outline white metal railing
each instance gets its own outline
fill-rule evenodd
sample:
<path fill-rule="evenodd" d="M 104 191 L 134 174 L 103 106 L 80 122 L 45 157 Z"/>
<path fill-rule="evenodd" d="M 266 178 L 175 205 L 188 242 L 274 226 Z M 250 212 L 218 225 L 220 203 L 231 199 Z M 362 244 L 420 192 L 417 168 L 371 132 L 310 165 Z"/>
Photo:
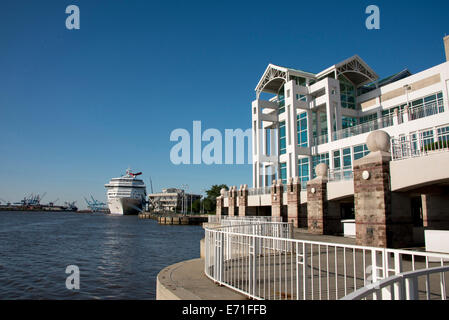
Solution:
<path fill-rule="evenodd" d="M 444 106 L 443 101 L 444 100 L 440 99 L 438 101 L 419 105 L 415 106 L 409 108 L 409 121 L 418 119 L 434 115 L 440 113 L 444 111 Z"/>
<path fill-rule="evenodd" d="M 249 225 L 205 229 L 205 274 L 218 284 L 226 286 L 254 299 L 323 300 L 335 300 L 343 298 L 361 288 L 385 278 L 405 272 L 428 269 L 434 267 L 449 267 L 449 255 L 445 254 L 400 250 L 298 240 L 273 236 L 276 223 L 254 223 Z M 435 279 L 429 279 L 426 284 L 430 289 L 430 295 L 434 296 L 438 283 L 434 283 Z"/>
<path fill-rule="evenodd" d="M 348 166 L 340 169 L 328 170 L 328 180 L 332 182 L 332 181 L 351 180 L 353 179 L 353 171 L 352 166 Z"/>
<path fill-rule="evenodd" d="M 351 127 L 340 130 L 333 133 L 333 139 L 336 140 L 344 139 L 350 137 L 361 134 L 369 132 L 388 127 L 393 125 L 393 115 L 387 115 L 380 118 L 376 119 Z"/>
<path fill-rule="evenodd" d="M 260 188 L 252 188 L 248 189 L 248 195 L 260 195 L 271 194 L 271 187 L 262 187 Z"/>
<path fill-rule="evenodd" d="M 340 140 L 346 138 L 373 131 L 392 126 L 394 125 L 394 114 L 390 114 L 355 126 L 339 130 L 332 134 L 333 141 Z M 439 100 L 411 107 L 408 110 L 408 121 L 412 121 L 444 112 L 444 106 L 443 99 L 439 99 Z M 314 138 L 314 145 L 318 145 L 328 143 L 328 139 L 327 134 Z M 397 117 L 398 124 L 405 122 L 404 118 L 407 112 L 404 110 L 398 112 Z"/>
<path fill-rule="evenodd" d="M 443 135 L 439 136 L 436 142 L 433 137 L 423 137 L 419 134 L 407 135 L 409 136 L 400 137 L 399 139 L 395 138 L 391 138 L 391 153 L 393 161 L 398 160 L 408 159 L 409 158 L 425 156 L 432 153 L 438 152 L 449 151 L 449 135 Z"/>
<path fill-rule="evenodd" d="M 402 273 L 384 279 L 360 289 L 352 293 L 341 299 L 342 300 L 365 300 L 369 299 L 388 300 L 422 300 L 420 299 L 431 300 L 438 299 L 443 300 L 447 299 L 446 283 L 449 270 L 449 266 L 438 267 L 421 270 Z M 438 284 L 439 290 L 430 291 L 431 278 L 433 274 L 439 276 L 434 282 Z"/>
<path fill-rule="evenodd" d="M 236 221 L 235 222 L 235 224 L 249 223 L 254 222 L 282 222 L 282 217 L 270 216 L 235 216 L 213 215 L 209 215 L 208 218 L 208 222 L 211 223 L 221 223 L 222 226 L 230 226 L 232 222 Z"/>

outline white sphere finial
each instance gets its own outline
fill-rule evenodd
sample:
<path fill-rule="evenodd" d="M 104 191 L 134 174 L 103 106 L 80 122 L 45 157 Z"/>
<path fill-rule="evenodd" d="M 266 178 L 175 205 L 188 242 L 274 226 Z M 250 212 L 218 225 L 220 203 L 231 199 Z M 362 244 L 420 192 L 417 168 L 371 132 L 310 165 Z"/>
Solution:
<path fill-rule="evenodd" d="M 318 178 L 319 177 L 327 177 L 328 173 L 328 165 L 324 163 L 319 163 L 315 168 L 315 172 Z"/>
<path fill-rule="evenodd" d="M 388 133 L 384 131 L 380 130 L 373 132 L 369 134 L 366 142 L 368 148 L 370 152 L 378 152 L 376 151 L 390 152 L 390 139 L 391 139 Z"/>

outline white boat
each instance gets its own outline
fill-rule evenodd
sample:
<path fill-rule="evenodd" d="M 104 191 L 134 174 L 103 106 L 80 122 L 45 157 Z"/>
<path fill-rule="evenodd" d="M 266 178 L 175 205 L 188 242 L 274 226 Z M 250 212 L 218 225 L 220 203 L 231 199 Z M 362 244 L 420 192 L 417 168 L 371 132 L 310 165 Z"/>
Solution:
<path fill-rule="evenodd" d="M 111 214 L 120 215 L 128 215 L 137 214 L 143 210 L 146 199 L 146 187 L 143 180 L 136 178 L 143 173 L 132 173 L 130 169 L 127 169 L 124 176 L 116 178 L 112 178 L 108 184 L 105 184 L 107 191 L 108 206 Z"/>

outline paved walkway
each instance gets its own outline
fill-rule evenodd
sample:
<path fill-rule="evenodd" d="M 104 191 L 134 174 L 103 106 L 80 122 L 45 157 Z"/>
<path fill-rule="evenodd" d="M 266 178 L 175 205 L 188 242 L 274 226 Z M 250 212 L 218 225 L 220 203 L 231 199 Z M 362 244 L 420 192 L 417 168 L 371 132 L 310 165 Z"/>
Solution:
<path fill-rule="evenodd" d="M 159 300 L 246 300 L 246 297 L 228 288 L 218 286 L 204 274 L 204 259 L 195 259 L 178 263 L 167 267 L 158 274 L 157 281 L 157 288 L 156 299 Z"/>
<path fill-rule="evenodd" d="M 194 259 L 192 260 L 184 261 L 164 268 L 158 275 L 157 280 L 157 300 L 246 300 L 247 297 L 228 288 L 219 286 L 204 275 L 204 259 Z M 314 235 L 307 233 L 304 229 L 293 229 L 293 237 L 296 239 L 321 242 L 328 242 L 350 244 L 355 244 L 355 239 L 331 236 Z"/>
<path fill-rule="evenodd" d="M 354 238 L 350 238 L 341 236 L 323 235 L 312 234 L 307 231 L 307 229 L 297 228 L 293 228 L 293 238 L 298 240 L 311 241 L 322 242 L 342 244 L 352 245 L 356 245 L 356 239 Z"/>

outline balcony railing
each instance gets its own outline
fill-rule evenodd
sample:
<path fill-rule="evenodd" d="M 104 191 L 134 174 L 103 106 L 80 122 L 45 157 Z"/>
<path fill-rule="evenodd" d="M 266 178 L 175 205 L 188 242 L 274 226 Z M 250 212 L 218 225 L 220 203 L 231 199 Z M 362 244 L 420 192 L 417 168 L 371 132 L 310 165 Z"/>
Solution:
<path fill-rule="evenodd" d="M 333 141 L 339 140 L 385 128 L 393 126 L 394 122 L 393 120 L 395 116 L 394 113 L 377 119 L 337 131 L 332 134 Z M 398 120 L 398 125 L 404 122 L 406 117 L 408 116 L 408 121 L 411 121 L 434 115 L 444 112 L 444 107 L 443 100 L 439 99 L 438 101 L 432 102 L 410 107 L 407 115 L 405 110 L 398 112 L 397 116 Z M 314 144 L 315 146 L 328 143 L 328 135 L 326 134 L 314 138 Z"/>
<path fill-rule="evenodd" d="M 346 166 L 345 168 L 339 169 L 329 170 L 328 173 L 328 177 L 329 181 L 333 181 L 352 180 L 353 178 L 353 171 L 352 166 Z"/>
<path fill-rule="evenodd" d="M 253 195 L 260 195 L 271 194 L 271 187 L 262 187 L 260 188 L 250 188 L 248 191 L 248 195 L 252 196 Z"/>
<path fill-rule="evenodd" d="M 409 109 L 409 120 L 415 120 L 426 117 L 430 116 L 443 112 L 444 110 L 443 100 L 439 99 L 437 102 L 433 102 L 421 105 L 414 106 Z"/>
<path fill-rule="evenodd" d="M 424 137 L 419 134 L 414 134 L 397 139 L 395 138 L 391 139 L 391 153 L 393 161 L 400 160 L 417 157 L 425 156 L 429 154 L 438 152 L 449 151 L 449 135 L 443 135 L 439 136 L 436 142 L 433 137 Z"/>

